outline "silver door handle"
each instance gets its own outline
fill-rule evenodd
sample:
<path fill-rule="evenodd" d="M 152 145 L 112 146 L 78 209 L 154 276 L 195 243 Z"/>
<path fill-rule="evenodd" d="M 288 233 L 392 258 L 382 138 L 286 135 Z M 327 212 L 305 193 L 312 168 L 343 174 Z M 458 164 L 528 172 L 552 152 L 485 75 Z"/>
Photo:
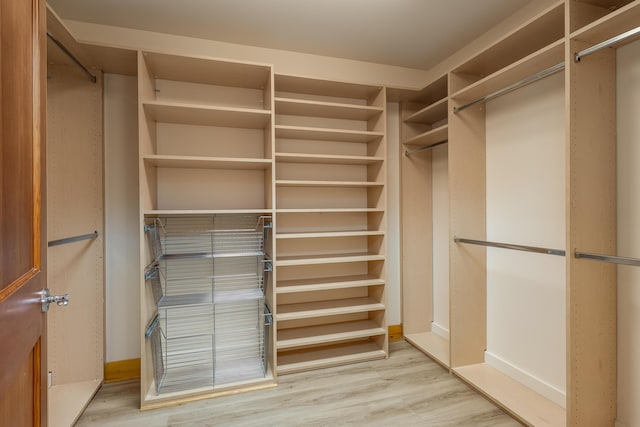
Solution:
<path fill-rule="evenodd" d="M 70 297 L 69 294 L 59 295 L 50 295 L 50 289 L 46 288 L 41 291 L 42 312 L 47 312 L 51 303 L 55 303 L 59 306 L 63 307 L 68 305 L 70 301 Z"/>

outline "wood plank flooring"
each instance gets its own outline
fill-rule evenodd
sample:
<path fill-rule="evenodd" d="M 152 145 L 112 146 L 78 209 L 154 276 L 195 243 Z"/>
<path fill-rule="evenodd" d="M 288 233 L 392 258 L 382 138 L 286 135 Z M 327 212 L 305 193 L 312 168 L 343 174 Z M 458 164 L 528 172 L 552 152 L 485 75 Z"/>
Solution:
<path fill-rule="evenodd" d="M 139 385 L 137 381 L 104 385 L 77 423 L 78 427 L 114 426 L 123 427 L 142 426 L 146 427 L 241 426 L 326 426 L 345 425 L 368 426 L 460 426 L 495 427 L 520 426 L 520 424 L 403 340 L 390 344 L 390 359 L 349 365 L 283 376 L 279 376 L 279 385 L 275 388 L 222 397 L 144 412 L 139 411 Z"/>

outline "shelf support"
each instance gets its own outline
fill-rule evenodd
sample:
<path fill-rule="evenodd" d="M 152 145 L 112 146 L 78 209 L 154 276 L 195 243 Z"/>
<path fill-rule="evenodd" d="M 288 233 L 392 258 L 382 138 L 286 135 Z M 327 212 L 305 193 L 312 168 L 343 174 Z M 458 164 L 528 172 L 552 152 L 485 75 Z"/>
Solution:
<path fill-rule="evenodd" d="M 479 98 L 461 106 L 453 108 L 453 112 L 457 113 L 479 103 L 484 103 L 503 95 L 547 77 L 565 69 L 565 64 L 562 62 L 532 75 L 521 80 L 506 87 Z"/>
<path fill-rule="evenodd" d="M 582 58 L 587 56 L 591 54 L 620 42 L 637 34 L 640 34 L 640 26 L 633 29 L 604 41 L 593 46 L 585 49 L 578 52 L 574 53 L 574 62 L 580 62 Z"/>
<path fill-rule="evenodd" d="M 565 251 L 563 250 L 548 248 L 530 246 L 495 242 L 478 240 L 469 239 L 454 237 L 454 243 L 461 243 L 506 249 L 515 250 L 538 253 L 561 256 L 565 256 Z"/>

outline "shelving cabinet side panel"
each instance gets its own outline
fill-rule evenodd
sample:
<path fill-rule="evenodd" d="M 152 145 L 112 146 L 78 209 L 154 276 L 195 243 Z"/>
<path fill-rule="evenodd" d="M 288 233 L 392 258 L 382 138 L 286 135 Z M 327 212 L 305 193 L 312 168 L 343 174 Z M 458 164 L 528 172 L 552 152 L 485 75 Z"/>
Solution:
<path fill-rule="evenodd" d="M 572 53 L 586 47 L 583 43 L 572 41 L 567 52 L 569 72 L 567 85 L 568 90 L 567 115 L 569 120 L 567 180 L 568 184 L 567 288 L 567 409 L 568 425 L 613 425 L 616 414 L 616 265 L 574 258 L 572 251 L 577 250 L 607 254 L 616 254 L 616 187 L 615 50 L 603 50 L 578 63 L 571 61 Z"/>

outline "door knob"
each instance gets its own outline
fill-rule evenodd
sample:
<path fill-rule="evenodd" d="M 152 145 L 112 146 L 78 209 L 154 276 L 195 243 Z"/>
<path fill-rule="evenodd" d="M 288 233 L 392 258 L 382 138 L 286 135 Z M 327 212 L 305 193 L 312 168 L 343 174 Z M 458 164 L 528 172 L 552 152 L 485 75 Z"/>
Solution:
<path fill-rule="evenodd" d="M 51 295 L 49 289 L 45 288 L 41 293 L 42 312 L 47 312 L 51 303 L 55 303 L 59 306 L 66 306 L 69 304 L 70 298 L 69 294 L 59 295 Z"/>

